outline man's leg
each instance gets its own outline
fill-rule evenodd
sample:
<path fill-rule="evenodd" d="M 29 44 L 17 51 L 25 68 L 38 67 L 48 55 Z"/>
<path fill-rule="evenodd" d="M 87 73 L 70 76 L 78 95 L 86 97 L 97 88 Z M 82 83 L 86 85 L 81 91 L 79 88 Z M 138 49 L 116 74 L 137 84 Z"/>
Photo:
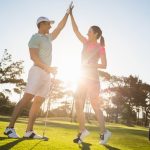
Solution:
<path fill-rule="evenodd" d="M 40 109 L 40 107 L 43 102 L 45 98 L 38 96 L 37 95 L 34 99 L 34 101 L 31 107 L 29 114 L 29 119 L 26 131 L 32 131 L 33 130 L 33 126 L 36 119 L 38 113 Z"/>
<path fill-rule="evenodd" d="M 28 93 L 26 93 L 22 96 L 24 97 L 19 101 L 15 107 L 15 108 L 12 114 L 10 122 L 8 126 L 9 128 L 13 128 L 16 121 L 19 115 L 22 110 L 23 106 L 24 108 L 33 98 L 35 96 Z"/>

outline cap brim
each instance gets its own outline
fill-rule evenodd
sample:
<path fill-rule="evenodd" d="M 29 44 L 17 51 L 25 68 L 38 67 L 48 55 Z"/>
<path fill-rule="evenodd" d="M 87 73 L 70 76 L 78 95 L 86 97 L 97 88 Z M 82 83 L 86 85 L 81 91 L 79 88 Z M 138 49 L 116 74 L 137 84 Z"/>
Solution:
<path fill-rule="evenodd" d="M 53 20 L 48 21 L 51 23 L 49 24 L 54 24 L 56 22 Z"/>
<path fill-rule="evenodd" d="M 56 22 L 53 20 L 48 20 L 50 21 L 44 20 L 43 21 L 37 22 L 37 26 L 39 23 L 46 21 L 44 22 L 49 22 L 50 24 L 54 24 Z"/>

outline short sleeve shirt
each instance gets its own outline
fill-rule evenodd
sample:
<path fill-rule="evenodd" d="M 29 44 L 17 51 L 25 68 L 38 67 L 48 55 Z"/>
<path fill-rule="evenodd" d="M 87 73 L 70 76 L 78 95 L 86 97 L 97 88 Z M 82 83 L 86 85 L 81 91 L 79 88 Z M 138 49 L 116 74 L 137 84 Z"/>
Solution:
<path fill-rule="evenodd" d="M 51 36 L 51 34 L 47 34 L 47 35 L 37 33 L 33 35 L 32 36 L 28 44 L 29 48 L 33 48 L 38 49 L 39 55 L 39 57 L 43 63 L 48 65 L 49 66 L 51 65 L 52 59 L 52 40 L 53 40 Z"/>

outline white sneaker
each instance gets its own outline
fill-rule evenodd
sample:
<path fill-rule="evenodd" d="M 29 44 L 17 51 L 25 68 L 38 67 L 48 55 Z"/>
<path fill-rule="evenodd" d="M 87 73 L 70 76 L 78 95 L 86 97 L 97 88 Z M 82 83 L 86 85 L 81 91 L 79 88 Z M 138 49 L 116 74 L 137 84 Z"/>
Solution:
<path fill-rule="evenodd" d="M 8 136 L 10 138 L 20 138 L 18 134 L 17 136 L 15 129 L 13 128 L 9 128 L 7 127 L 4 132 L 4 134 Z"/>
<path fill-rule="evenodd" d="M 85 129 L 86 130 L 84 130 L 76 136 L 78 137 L 74 139 L 73 142 L 76 143 L 81 144 L 84 138 L 90 134 L 90 132 L 89 131 Z"/>
<path fill-rule="evenodd" d="M 37 134 L 33 131 L 27 131 L 24 135 L 23 137 L 26 138 L 39 139 L 43 139 L 43 136 Z"/>
<path fill-rule="evenodd" d="M 105 145 L 108 141 L 111 136 L 111 132 L 108 130 L 107 130 L 103 133 L 105 134 L 100 135 L 100 144 Z"/>

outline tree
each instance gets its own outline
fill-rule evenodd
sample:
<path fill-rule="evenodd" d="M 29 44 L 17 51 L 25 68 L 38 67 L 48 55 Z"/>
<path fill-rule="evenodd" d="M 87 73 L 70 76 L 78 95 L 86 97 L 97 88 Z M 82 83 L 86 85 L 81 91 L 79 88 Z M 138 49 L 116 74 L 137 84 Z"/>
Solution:
<path fill-rule="evenodd" d="M 0 114 L 3 115 L 7 115 L 5 114 L 10 115 L 11 114 L 15 106 L 15 103 L 14 103 L 10 101 L 9 102 L 9 97 L 4 95 L 1 91 L 0 94 Z"/>
<path fill-rule="evenodd" d="M 23 72 L 23 67 L 22 65 L 23 61 L 19 61 L 13 62 L 12 59 L 12 55 L 8 53 L 7 49 L 5 49 L 1 59 L 0 62 L 0 83 L 2 88 L 2 85 L 11 84 L 17 86 L 14 89 L 14 91 L 18 93 L 19 91 L 19 89 L 23 88 L 25 85 L 25 83 L 21 76 Z M 5 94 L 6 92 L 10 94 L 11 93 L 11 89 L 6 89 L 6 88 L 1 91 L 0 92 L 0 98 L 1 108 L 2 110 L 4 106 L 11 106 L 11 103 L 14 108 L 15 103 L 12 103 L 10 101 L 8 96 L 5 96 Z M 3 106 L 2 104 L 3 102 Z"/>
<path fill-rule="evenodd" d="M 142 108 L 144 116 L 143 118 L 144 120 L 143 119 L 144 123 L 145 128 L 147 125 L 148 127 L 148 119 L 150 122 L 150 85 L 145 83 L 143 83 L 141 88 L 143 93 L 142 92 L 142 96 L 144 99 L 143 103 L 141 105 L 143 109 Z"/>
<path fill-rule="evenodd" d="M 22 80 L 21 76 L 23 72 L 23 67 L 22 65 L 23 61 L 19 61 L 15 62 L 12 61 L 12 55 L 8 53 L 7 48 L 6 50 L 5 48 L 4 53 L 0 62 L 0 84 L 4 84 L 8 83 L 15 84 L 23 82 L 23 78 Z"/>

